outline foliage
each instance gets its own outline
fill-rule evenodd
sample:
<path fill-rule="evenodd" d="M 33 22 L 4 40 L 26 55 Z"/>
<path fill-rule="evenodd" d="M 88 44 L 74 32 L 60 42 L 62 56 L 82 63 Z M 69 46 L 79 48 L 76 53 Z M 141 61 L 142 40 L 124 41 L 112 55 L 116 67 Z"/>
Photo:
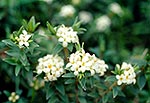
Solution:
<path fill-rule="evenodd" d="M 150 103 L 150 61 L 149 45 L 150 37 L 149 39 L 150 32 L 149 25 L 150 27 L 149 10 L 150 7 L 149 0 L 142 0 L 138 2 L 135 0 L 128 0 L 125 2 L 120 0 L 116 1 L 112 0 L 107 1 L 101 0 L 63 0 L 65 1 L 57 0 L 16 0 L 1 0 L 0 7 L 0 28 L 2 35 L 0 45 L 0 64 L 1 62 L 0 71 L 1 82 L 0 95 L 0 102 L 11 102 L 7 99 L 11 96 L 11 92 L 16 92 L 19 96 L 18 103 L 32 103 L 36 102 L 39 103 L 43 102 L 54 103 L 60 102 L 61 103 L 118 103 L 124 103 L 128 102 L 131 103 L 136 102 L 141 103 L 145 102 Z M 70 66 L 66 67 L 70 60 L 70 56 L 78 51 L 84 54 L 82 50 L 83 48 L 86 54 L 88 52 L 91 57 L 95 54 L 97 59 L 103 61 L 109 66 L 101 77 L 95 70 L 93 76 L 91 70 L 85 70 L 85 72 L 80 71 L 77 76 Z M 64 71 L 56 80 L 44 79 L 46 74 L 44 71 L 38 74 L 37 69 L 39 62 L 39 58 L 44 58 L 47 54 L 58 55 L 64 60 L 64 66 L 63 64 Z M 59 40 L 60 38 L 57 33 L 62 24 L 67 25 L 66 28 L 72 28 L 73 29 L 72 33 L 77 34 L 79 38 L 79 42 L 68 42 L 67 48 L 62 45 L 63 41 Z M 131 83 L 123 81 L 121 85 L 119 85 L 117 76 L 123 74 L 126 70 L 121 69 L 126 61 L 129 68 L 133 68 L 136 75 L 135 79 L 137 83 L 131 82 Z M 74 6 L 75 12 L 67 11 L 65 12 L 69 13 L 65 16 L 61 14 L 62 7 L 67 4 Z M 115 2 L 120 5 L 121 12 L 117 13 L 110 9 L 110 4 Z M 21 39 L 20 35 L 27 35 L 30 37 L 21 45 L 20 42 L 25 40 Z M 102 16 L 108 17 L 107 22 L 103 22 L 104 25 L 99 25 Z M 56 66 L 61 62 L 57 62 Z"/>

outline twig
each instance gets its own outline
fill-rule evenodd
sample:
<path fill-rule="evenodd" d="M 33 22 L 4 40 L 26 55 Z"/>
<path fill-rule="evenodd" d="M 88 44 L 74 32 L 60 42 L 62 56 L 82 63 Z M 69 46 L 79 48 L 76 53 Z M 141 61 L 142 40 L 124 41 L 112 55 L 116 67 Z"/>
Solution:
<path fill-rule="evenodd" d="M 5 58 L 6 55 L 5 52 L 6 51 L 10 49 L 6 47 L 6 48 L 1 49 L 0 52 L 0 58 Z"/>
<path fill-rule="evenodd" d="M 0 50 L 0 54 L 2 54 L 10 48 L 5 47 L 7 48 L 4 48 Z"/>
<path fill-rule="evenodd" d="M 68 61 L 68 57 L 69 53 L 67 48 L 64 48 L 65 60 L 67 63 Z"/>
<path fill-rule="evenodd" d="M 104 91 L 102 95 L 101 96 L 101 97 L 97 98 L 95 101 L 95 103 L 99 103 L 98 102 L 101 98 L 102 97 L 106 94 L 106 93 L 110 92 L 113 88 L 114 87 L 117 85 L 117 82 L 115 82 L 105 91 Z"/>
<path fill-rule="evenodd" d="M 75 85 L 75 89 L 76 99 L 76 103 L 79 103 L 78 94 L 78 80 L 76 79 Z"/>

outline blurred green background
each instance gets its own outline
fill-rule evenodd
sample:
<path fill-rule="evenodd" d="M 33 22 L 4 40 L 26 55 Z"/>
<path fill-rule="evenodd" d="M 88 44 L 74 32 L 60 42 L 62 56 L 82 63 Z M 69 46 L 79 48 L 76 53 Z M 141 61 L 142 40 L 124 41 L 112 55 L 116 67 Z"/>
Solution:
<path fill-rule="evenodd" d="M 46 21 L 48 21 L 55 26 L 59 24 L 63 24 L 71 26 L 77 16 L 82 22 L 81 27 L 86 28 L 86 31 L 83 33 L 79 33 L 80 41 L 85 43 L 84 47 L 87 52 L 94 53 L 99 57 L 105 60 L 107 64 L 109 64 L 111 70 L 116 63 L 120 63 L 124 61 L 135 62 L 143 63 L 146 62 L 142 59 L 149 53 L 150 45 L 150 0 L 0 0 L 0 40 L 7 38 L 9 38 L 12 32 L 19 29 L 22 24 L 23 19 L 29 20 L 31 16 L 35 17 L 37 21 L 41 23 L 40 27 L 38 29 L 44 29 L 46 26 Z M 0 91 L 5 90 L 10 90 L 15 87 L 15 80 L 10 80 L 15 78 L 9 69 L 14 68 L 4 63 L 0 58 Z M 120 12 L 116 13 L 109 8 L 112 3 L 117 3 L 119 6 Z M 0 57 L 3 58 L 5 57 L 4 49 L 4 44 L 0 43 Z M 102 24 L 98 24 L 99 20 L 97 19 L 105 15 L 110 19 L 105 21 L 103 21 Z M 141 98 L 141 102 L 146 102 L 146 96 L 150 96 L 147 92 L 143 90 L 145 97 L 143 95 L 143 101 Z M 69 5 L 68 9 L 63 11 L 63 6 Z M 102 30 L 100 27 L 105 23 L 109 25 L 103 26 L 102 27 L 107 29 Z M 0 97 L 0 101 L 8 99 L 2 95 L 2 99 Z M 150 88 L 149 86 L 144 89 Z M 66 15 L 65 13 L 71 13 Z"/>

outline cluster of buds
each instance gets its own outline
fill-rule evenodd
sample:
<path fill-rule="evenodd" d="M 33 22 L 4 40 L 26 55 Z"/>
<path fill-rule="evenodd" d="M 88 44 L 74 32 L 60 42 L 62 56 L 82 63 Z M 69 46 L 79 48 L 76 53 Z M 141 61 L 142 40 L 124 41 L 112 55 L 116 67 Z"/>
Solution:
<path fill-rule="evenodd" d="M 30 86 L 34 88 L 36 90 L 40 89 L 40 88 L 44 87 L 45 83 L 45 82 L 42 78 L 41 80 L 34 77 L 32 83 L 31 81 Z"/>
<path fill-rule="evenodd" d="M 92 55 L 88 54 L 90 53 L 85 53 L 84 49 L 79 50 L 81 51 L 76 51 L 76 52 L 70 55 L 69 62 L 66 66 L 66 68 L 70 68 L 71 70 L 72 71 L 73 71 L 75 76 L 79 76 L 77 75 L 82 74 L 87 71 L 90 71 L 91 75 L 95 75 L 93 74 L 97 73 L 101 76 L 105 75 L 104 74 L 105 71 L 106 73 L 106 68 L 108 68 L 108 67 L 103 60 L 98 59 L 94 54 Z"/>
<path fill-rule="evenodd" d="M 62 25 L 59 27 L 58 28 L 56 31 L 56 36 L 58 37 L 58 41 L 62 43 L 63 47 L 67 47 L 68 45 L 68 43 L 79 43 L 79 38 L 78 40 L 77 32 L 72 29 L 74 28 L 70 27 L 65 27 L 65 25 Z"/>
<path fill-rule="evenodd" d="M 9 101 L 14 103 L 15 102 L 19 99 L 19 95 L 18 95 L 14 92 L 12 92 L 8 99 Z"/>
<path fill-rule="evenodd" d="M 23 33 L 18 36 L 20 37 L 15 37 L 16 40 L 20 48 L 27 47 L 29 47 L 30 37 L 31 39 L 31 34 L 28 34 L 26 30 L 24 30 L 21 32 Z"/>
<path fill-rule="evenodd" d="M 135 80 L 136 76 L 136 73 L 135 75 L 134 69 L 131 64 L 127 64 L 126 62 L 123 62 L 120 68 L 120 65 L 116 64 L 118 65 L 116 65 L 117 69 L 121 70 L 121 74 L 120 75 L 116 75 L 117 81 L 118 79 L 117 84 L 119 85 L 123 84 L 121 83 L 128 84 L 133 84 L 131 83 L 135 84 L 136 82 L 136 78 Z"/>
<path fill-rule="evenodd" d="M 96 27 L 98 31 L 103 32 L 109 28 L 111 24 L 111 21 L 109 17 L 105 15 L 102 16 L 96 19 Z"/>
<path fill-rule="evenodd" d="M 63 65 L 64 67 L 64 62 L 62 58 L 57 55 L 47 55 L 42 58 L 39 58 L 38 60 L 39 64 L 37 65 L 36 70 L 37 74 L 41 74 L 43 72 L 45 75 L 44 79 L 46 80 L 44 81 L 53 81 L 57 80 L 57 78 L 61 76 L 64 72 Z"/>
<path fill-rule="evenodd" d="M 109 6 L 109 10 L 116 14 L 121 15 L 123 12 L 121 6 L 117 3 L 111 3 Z"/>
<path fill-rule="evenodd" d="M 72 5 L 64 5 L 66 6 L 62 6 L 61 11 L 60 9 L 59 15 L 63 17 L 72 17 L 74 14 L 76 10 L 75 9 Z"/>
<path fill-rule="evenodd" d="M 80 11 L 79 14 L 79 18 L 82 23 L 85 24 L 91 21 L 92 21 L 93 17 L 91 13 L 86 11 Z"/>

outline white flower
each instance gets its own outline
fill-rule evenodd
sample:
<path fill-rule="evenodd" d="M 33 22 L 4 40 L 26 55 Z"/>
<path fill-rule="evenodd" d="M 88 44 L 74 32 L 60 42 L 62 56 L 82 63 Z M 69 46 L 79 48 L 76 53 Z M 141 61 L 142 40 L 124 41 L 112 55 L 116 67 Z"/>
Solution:
<path fill-rule="evenodd" d="M 20 48 L 27 47 L 29 46 L 29 40 L 31 37 L 31 35 L 26 32 L 28 31 L 24 30 L 23 29 L 22 34 L 19 35 L 19 38 L 17 38 L 18 43 Z"/>
<path fill-rule="evenodd" d="M 117 3 L 113 3 L 109 5 L 109 10 L 110 10 L 114 13 L 120 15 L 123 13 L 123 12 L 119 4 Z"/>
<path fill-rule="evenodd" d="M 119 75 L 116 75 L 117 81 L 118 79 L 117 84 L 120 85 L 123 83 L 128 84 L 133 84 L 131 83 L 135 84 L 136 82 L 136 78 L 135 80 L 136 76 L 136 73 L 135 75 L 134 69 L 131 64 L 127 64 L 126 62 L 123 62 L 121 66 L 121 68 L 117 63 L 117 66 L 116 64 L 117 68 L 123 70 L 123 73 Z"/>
<path fill-rule="evenodd" d="M 58 37 L 58 41 L 62 43 L 63 47 L 67 47 L 69 43 L 79 43 L 79 38 L 78 40 L 77 32 L 72 29 L 74 28 L 70 27 L 65 27 L 65 25 L 61 25 L 56 31 L 56 36 Z"/>
<path fill-rule="evenodd" d="M 104 74 L 105 71 L 106 73 L 106 68 L 108 68 L 108 67 L 103 60 L 98 59 L 95 55 L 90 55 L 89 53 L 85 53 L 85 52 L 82 48 L 80 51 L 76 51 L 76 52 L 71 54 L 69 58 L 69 62 L 66 66 L 66 68 L 70 68 L 71 71 L 73 71 L 75 76 L 79 76 L 78 75 L 83 73 L 87 71 L 89 71 L 91 74 L 91 76 L 97 73 L 98 74 L 101 76 L 105 75 Z"/>
<path fill-rule="evenodd" d="M 71 5 L 66 5 L 62 7 L 59 14 L 61 15 L 59 16 L 66 17 L 72 17 L 73 16 L 75 12 L 75 8 Z"/>
<path fill-rule="evenodd" d="M 37 65 L 36 70 L 37 74 L 41 74 L 43 72 L 45 75 L 44 79 L 46 80 L 44 81 L 52 81 L 57 80 L 57 78 L 61 76 L 64 72 L 63 65 L 64 67 L 64 62 L 62 58 L 57 55 L 49 55 L 49 54 L 43 57 L 44 58 L 39 58 L 38 60 L 39 64 Z"/>
<path fill-rule="evenodd" d="M 93 18 L 91 13 L 86 11 L 82 11 L 80 12 L 79 13 L 79 18 L 83 24 L 85 24 L 91 21 Z"/>
<path fill-rule="evenodd" d="M 57 79 L 56 74 L 47 73 L 45 77 L 44 76 L 45 81 L 56 81 Z"/>
<path fill-rule="evenodd" d="M 123 74 L 120 75 L 116 75 L 117 80 L 118 78 L 117 84 L 120 85 L 125 82 L 124 81 L 124 79 L 125 81 L 124 76 Z"/>
<path fill-rule="evenodd" d="M 12 92 L 8 99 L 10 102 L 15 102 L 19 99 L 19 95 L 18 95 L 14 92 Z"/>
<path fill-rule="evenodd" d="M 109 17 L 105 15 L 104 15 L 100 17 L 96 20 L 96 27 L 98 31 L 102 32 L 109 28 L 111 24 L 111 21 Z"/>

